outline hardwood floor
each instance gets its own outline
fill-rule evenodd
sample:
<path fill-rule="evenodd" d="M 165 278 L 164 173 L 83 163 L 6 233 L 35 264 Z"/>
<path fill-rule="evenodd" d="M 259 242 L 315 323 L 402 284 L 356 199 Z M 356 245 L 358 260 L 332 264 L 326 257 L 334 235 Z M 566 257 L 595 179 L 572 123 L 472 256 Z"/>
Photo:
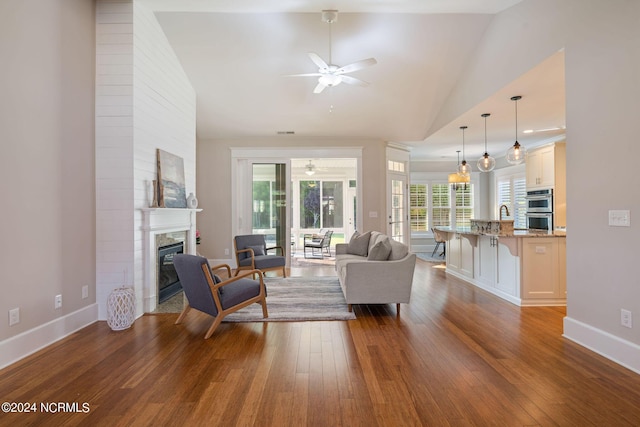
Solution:
<path fill-rule="evenodd" d="M 209 341 L 202 338 L 211 320 L 193 312 L 183 325 L 174 325 L 177 314 L 144 315 L 128 331 L 112 332 L 104 322 L 98 322 L 0 372 L 0 394 L 3 402 L 37 403 L 39 412 L 0 414 L 0 425 L 89 425 L 326 426 L 487 426 L 640 426 L 640 376 L 615 364 L 561 337 L 564 308 L 519 308 L 446 275 L 436 264 L 417 260 L 411 304 L 403 305 L 400 317 L 396 316 L 395 305 L 353 306 L 358 319 L 346 322 L 321 322 L 223 323 Z M 79 412 L 87 402 L 88 412 L 42 413 L 39 404 L 53 402 L 78 403 Z M 293 269 L 291 274 L 332 274 L 331 267 Z"/>

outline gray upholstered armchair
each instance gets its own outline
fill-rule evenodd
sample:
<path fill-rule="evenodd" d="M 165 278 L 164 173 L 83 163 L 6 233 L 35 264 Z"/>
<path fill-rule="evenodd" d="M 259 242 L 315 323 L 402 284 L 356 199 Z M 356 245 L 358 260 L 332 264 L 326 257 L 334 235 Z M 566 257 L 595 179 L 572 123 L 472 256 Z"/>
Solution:
<path fill-rule="evenodd" d="M 282 270 L 283 277 L 286 277 L 285 265 L 286 261 L 283 248 L 280 246 L 276 246 L 267 248 L 264 235 L 241 235 L 234 238 L 235 255 L 237 264 L 236 275 L 242 270 L 250 270 L 257 269 L 261 271 L 276 270 Z M 276 250 L 276 254 L 267 254 L 271 250 Z M 279 249 L 280 255 L 277 254 Z"/>
<path fill-rule="evenodd" d="M 266 302 L 266 290 L 263 280 L 263 274 L 258 270 L 248 271 L 241 275 L 222 280 L 212 272 L 219 268 L 226 268 L 229 278 L 231 274 L 231 268 L 226 264 L 210 267 L 206 258 L 188 254 L 178 254 L 173 257 L 173 262 L 188 302 L 174 324 L 180 324 L 192 307 L 214 317 L 214 321 L 205 334 L 205 339 L 209 338 L 226 315 L 257 302 L 262 305 L 263 317 L 268 317 Z M 258 280 L 254 280 L 257 275 Z"/>

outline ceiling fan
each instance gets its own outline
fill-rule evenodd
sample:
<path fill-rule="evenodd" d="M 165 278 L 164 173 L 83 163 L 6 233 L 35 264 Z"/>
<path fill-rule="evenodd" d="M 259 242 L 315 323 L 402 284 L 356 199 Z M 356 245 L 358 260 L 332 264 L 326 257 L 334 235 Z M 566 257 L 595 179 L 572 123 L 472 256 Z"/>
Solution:
<path fill-rule="evenodd" d="M 329 37 L 329 63 L 325 62 L 318 54 L 312 52 L 308 53 L 309 57 L 319 68 L 318 73 L 310 73 L 289 75 L 290 77 L 307 76 L 313 76 L 318 77 L 318 83 L 314 90 L 316 94 L 320 93 L 327 87 L 333 87 L 343 82 L 348 84 L 362 86 L 367 86 L 369 83 L 354 77 L 346 75 L 346 74 L 377 64 L 376 58 L 370 58 L 362 60 L 341 67 L 331 63 L 331 28 L 330 26 Z M 322 21 L 326 23 L 331 24 L 337 21 L 337 10 L 322 10 Z"/>

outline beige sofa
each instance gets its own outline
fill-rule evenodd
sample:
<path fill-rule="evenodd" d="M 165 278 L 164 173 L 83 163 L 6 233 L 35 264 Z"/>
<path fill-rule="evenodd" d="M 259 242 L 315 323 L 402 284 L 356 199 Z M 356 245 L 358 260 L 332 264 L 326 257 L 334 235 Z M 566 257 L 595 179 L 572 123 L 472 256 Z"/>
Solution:
<path fill-rule="evenodd" d="M 352 304 L 383 304 L 396 303 L 398 315 L 400 311 L 400 303 L 409 303 L 416 260 L 416 255 L 409 252 L 408 245 L 398 242 L 379 232 L 374 231 L 369 234 L 368 244 L 364 245 L 367 232 L 357 236 L 356 241 L 352 238 L 350 242 L 336 245 L 336 257 L 335 268 L 339 278 L 340 284 L 350 311 L 352 310 Z"/>

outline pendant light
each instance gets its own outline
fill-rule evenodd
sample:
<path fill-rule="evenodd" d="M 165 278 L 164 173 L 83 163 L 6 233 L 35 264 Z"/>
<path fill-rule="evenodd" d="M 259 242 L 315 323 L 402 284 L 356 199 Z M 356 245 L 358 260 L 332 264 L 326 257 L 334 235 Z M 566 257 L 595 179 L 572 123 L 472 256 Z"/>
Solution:
<path fill-rule="evenodd" d="M 467 130 L 467 126 L 461 126 L 460 128 L 462 131 L 463 136 L 462 139 L 462 158 L 463 158 L 462 162 L 458 167 L 458 174 L 464 177 L 468 177 L 470 175 L 471 171 L 471 166 L 467 163 L 465 159 L 464 144 L 465 143 L 464 136 L 464 132 L 466 128 Z"/>
<path fill-rule="evenodd" d="M 448 175 L 448 183 L 452 185 L 455 190 L 459 190 L 461 188 L 461 184 L 466 187 L 466 184 L 470 182 L 470 175 L 462 176 L 457 171 Z M 459 166 L 460 160 L 460 150 L 457 150 L 458 161 L 457 165 Z"/>
<path fill-rule="evenodd" d="M 507 162 L 513 165 L 517 165 L 522 163 L 525 159 L 526 152 L 525 148 L 520 145 L 517 140 L 518 135 L 517 126 L 517 101 L 523 97 L 521 96 L 515 96 L 510 99 L 515 102 L 515 121 L 516 139 L 514 145 L 507 150 L 506 157 Z"/>
<path fill-rule="evenodd" d="M 485 131 L 485 140 L 484 138 L 485 146 L 485 152 L 483 156 L 477 161 L 477 166 L 480 172 L 489 172 L 493 170 L 496 162 L 494 158 L 489 155 L 487 151 L 487 119 L 490 115 L 490 113 L 485 113 L 481 115 L 484 119 Z"/>

